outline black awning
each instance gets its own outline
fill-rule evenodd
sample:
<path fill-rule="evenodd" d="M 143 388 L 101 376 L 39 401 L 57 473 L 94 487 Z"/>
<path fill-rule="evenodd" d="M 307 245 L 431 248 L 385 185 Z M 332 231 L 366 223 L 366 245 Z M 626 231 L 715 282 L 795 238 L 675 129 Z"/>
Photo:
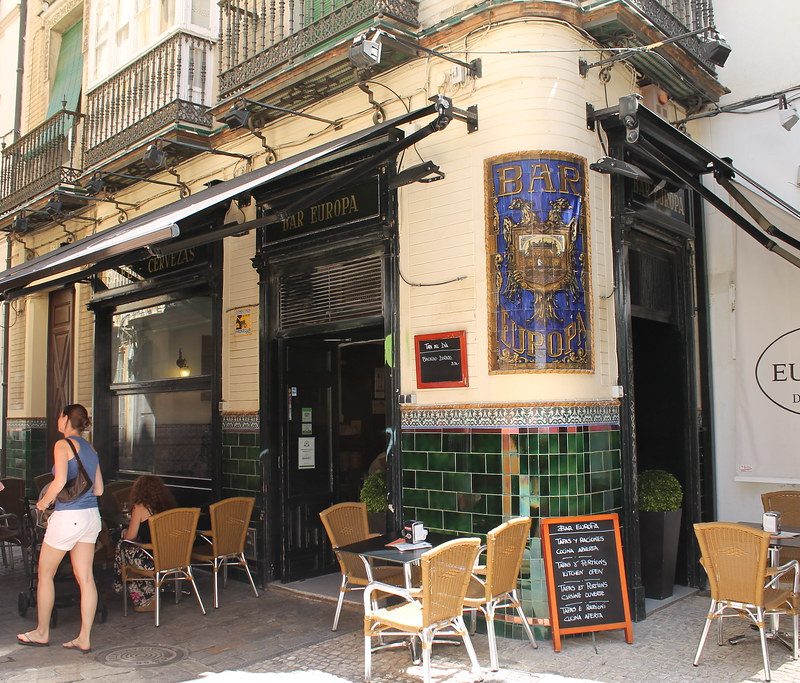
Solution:
<path fill-rule="evenodd" d="M 424 127 L 399 141 L 384 147 L 371 158 L 337 180 L 335 184 L 351 182 L 358 173 L 364 172 L 432 133 L 445 128 L 452 119 L 466 121 L 470 131 L 477 122 L 477 114 L 453 108 L 450 98 L 437 97 L 432 104 L 382 123 L 337 139 L 275 163 L 212 186 L 196 194 L 151 211 L 128 222 L 64 246 L 0 273 L 0 292 L 5 300 L 50 286 L 50 282 L 38 284 L 28 290 L 22 289 L 32 283 L 62 275 L 52 281 L 52 287 L 79 280 L 88 274 L 83 267 L 90 263 L 92 272 L 100 271 L 104 265 L 175 238 L 180 234 L 180 223 L 201 213 L 210 211 L 225 202 L 254 189 L 278 182 L 282 178 L 326 157 L 376 138 L 390 130 L 434 113 L 437 117 Z M 247 223 L 223 226 L 191 241 L 212 242 L 232 234 L 254 229 L 276 219 L 274 214 Z M 303 197 L 303 203 L 311 203 L 322 194 L 330 192 L 332 188 L 327 185 Z M 304 207 L 297 205 L 285 208 L 290 213 Z"/>
<path fill-rule="evenodd" d="M 800 249 L 800 241 L 773 224 L 731 184 L 731 179 L 738 176 L 767 196 L 786 211 L 800 218 L 800 212 L 786 203 L 735 167 L 730 159 L 717 156 L 675 128 L 655 113 L 640 104 L 633 94 L 620 99 L 618 106 L 591 112 L 588 117 L 589 125 L 601 124 L 611 139 L 624 144 L 626 162 L 640 164 L 646 169 L 654 169 L 672 180 L 693 190 L 768 250 L 800 267 L 800 255 L 788 250 L 776 242 L 773 237 L 796 249 Z M 702 176 L 710 174 L 755 222 L 753 223 L 736 208 L 716 194 L 702 181 Z"/>

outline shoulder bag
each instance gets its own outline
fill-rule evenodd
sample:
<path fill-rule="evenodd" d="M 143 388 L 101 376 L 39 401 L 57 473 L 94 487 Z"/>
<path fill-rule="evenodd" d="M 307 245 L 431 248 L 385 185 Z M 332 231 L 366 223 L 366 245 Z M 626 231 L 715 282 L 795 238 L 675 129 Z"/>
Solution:
<path fill-rule="evenodd" d="M 60 502 L 68 502 L 77 499 L 88 491 L 94 485 L 83 465 L 76 448 L 71 439 L 65 438 L 73 452 L 78 466 L 78 474 L 72 479 L 68 480 L 62 489 L 57 495 L 56 500 Z M 36 508 L 37 516 L 37 525 L 45 529 L 50 516 L 54 510 L 54 502 L 44 511 L 40 511 Z M 51 484 L 46 484 L 40 493 L 39 501 L 45 496 Z"/>

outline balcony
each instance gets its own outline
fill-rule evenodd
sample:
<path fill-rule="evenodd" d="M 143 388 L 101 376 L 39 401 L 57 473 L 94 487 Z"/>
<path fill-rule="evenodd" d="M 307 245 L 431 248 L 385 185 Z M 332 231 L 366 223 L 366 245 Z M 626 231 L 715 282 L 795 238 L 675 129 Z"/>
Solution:
<path fill-rule="evenodd" d="M 81 124 L 83 116 L 78 113 L 62 109 L 18 140 L 2 149 L 2 160 L 0 168 L 0 217 L 4 218 L 21 206 L 30 204 L 35 200 L 44 198 L 56 190 L 73 186 L 81 171 L 82 156 L 81 143 Z"/>
<path fill-rule="evenodd" d="M 585 14 L 584 29 L 602 44 L 611 47 L 633 47 L 645 45 L 667 38 L 673 38 L 714 24 L 713 0 L 596 0 L 583 3 L 582 9 Z M 684 39 L 655 51 L 641 52 L 628 59 L 646 79 L 665 89 L 673 99 L 685 105 L 698 105 L 698 98 L 708 101 L 716 101 L 726 90 L 716 81 L 716 66 L 709 56 L 710 32 L 705 32 Z"/>
<path fill-rule="evenodd" d="M 88 92 L 86 100 L 87 118 L 85 129 L 85 168 L 93 171 L 99 168 L 141 175 L 152 173 L 141 165 L 141 147 L 156 137 L 166 140 L 165 148 L 177 161 L 203 151 L 177 145 L 170 147 L 169 140 L 184 140 L 201 147 L 209 145 L 204 140 L 209 133 L 213 122 L 209 113 L 212 95 L 213 65 L 213 44 L 211 40 L 180 31 L 169 37 L 127 67 Z"/>
<path fill-rule="evenodd" d="M 355 74 L 347 59 L 347 48 L 353 37 L 369 27 L 383 27 L 406 35 L 417 29 L 418 0 L 221 0 L 219 24 L 219 101 L 238 95 L 263 95 L 264 86 L 269 80 L 267 103 L 298 109 L 348 87 L 356 82 Z M 390 59 L 380 68 L 390 68 L 409 57 L 401 55 L 386 56 Z"/>

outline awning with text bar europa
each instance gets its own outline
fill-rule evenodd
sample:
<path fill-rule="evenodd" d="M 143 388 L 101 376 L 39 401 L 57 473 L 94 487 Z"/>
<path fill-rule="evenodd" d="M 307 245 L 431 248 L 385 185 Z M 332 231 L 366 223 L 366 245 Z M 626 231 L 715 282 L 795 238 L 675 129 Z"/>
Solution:
<path fill-rule="evenodd" d="M 261 227 L 291 215 L 328 195 L 338 187 L 354 182 L 397 154 L 435 132 L 442 130 L 454 119 L 465 122 L 469 133 L 477 129 L 477 110 L 473 107 L 466 111 L 455 108 L 449 98 L 436 96 L 429 105 L 371 127 L 334 140 L 288 158 L 214 185 L 189 197 L 174 202 L 135 218 L 123 224 L 60 247 L 0 273 L 0 297 L 10 299 L 84 279 L 94 273 L 162 251 L 168 251 L 180 239 L 181 248 L 215 241 Z M 186 236 L 184 227 L 203 214 L 219 210 L 221 206 L 237 197 L 265 186 L 278 187 L 282 179 L 328 157 L 348 151 L 383 135 L 394 129 L 429 115 L 435 116 L 428 124 L 396 141 L 379 146 L 375 153 L 334 179 L 307 193 L 287 206 L 270 209 L 254 220 L 215 226 L 199 235 Z"/>

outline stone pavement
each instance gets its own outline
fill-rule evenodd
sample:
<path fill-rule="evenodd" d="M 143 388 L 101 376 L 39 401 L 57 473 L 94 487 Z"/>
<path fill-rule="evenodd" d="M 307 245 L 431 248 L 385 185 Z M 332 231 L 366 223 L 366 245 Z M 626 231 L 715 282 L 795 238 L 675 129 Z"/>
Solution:
<path fill-rule="evenodd" d="M 221 608 L 212 609 L 210 577 L 202 574 L 199 585 L 209 613 L 203 617 L 192 598 L 185 596 L 178 605 L 167 595 L 159 629 L 154 628 L 152 614 L 131 612 L 124 618 L 120 598 L 103 587 L 109 609 L 108 621 L 95 625 L 92 654 L 80 655 L 57 646 L 77 634 L 78 607 L 59 609 L 59 625 L 52 632 L 50 648 L 20 647 L 14 635 L 35 625 L 31 611 L 24 619 L 17 614 L 17 593 L 28 585 L 18 561 L 16 571 L 0 568 L 0 680 L 12 683 L 35 681 L 62 682 L 92 680 L 174 681 L 201 680 L 217 683 L 232 681 L 276 683 L 354 683 L 364 679 L 360 609 L 356 603 L 345 606 L 337 633 L 329 631 L 335 606 L 331 601 L 301 597 L 274 584 L 255 599 L 246 584 L 233 580 L 221 594 Z M 627 645 L 620 632 L 596 634 L 596 653 L 590 637 L 566 639 L 561 653 L 554 653 L 549 640 L 534 651 L 526 642 L 499 639 L 500 672 L 489 672 L 487 636 L 476 633 L 473 639 L 486 681 L 562 683 L 581 681 L 692 681 L 763 681 L 758 639 L 733 646 L 718 647 L 711 636 L 699 667 L 690 665 L 708 605 L 707 597 L 690 596 L 659 611 L 635 626 L 634 645 Z M 406 650 L 398 649 L 373 654 L 373 680 L 377 683 L 409 683 L 421 680 L 421 667 L 413 666 Z M 464 647 L 434 647 L 433 674 L 435 683 L 466 683 L 473 680 Z M 780 644 L 770 644 L 773 681 L 800 683 L 800 666 Z M 726 626 L 726 636 L 748 631 L 744 623 L 731 619 Z M 62 596 L 70 586 L 58 585 Z"/>

